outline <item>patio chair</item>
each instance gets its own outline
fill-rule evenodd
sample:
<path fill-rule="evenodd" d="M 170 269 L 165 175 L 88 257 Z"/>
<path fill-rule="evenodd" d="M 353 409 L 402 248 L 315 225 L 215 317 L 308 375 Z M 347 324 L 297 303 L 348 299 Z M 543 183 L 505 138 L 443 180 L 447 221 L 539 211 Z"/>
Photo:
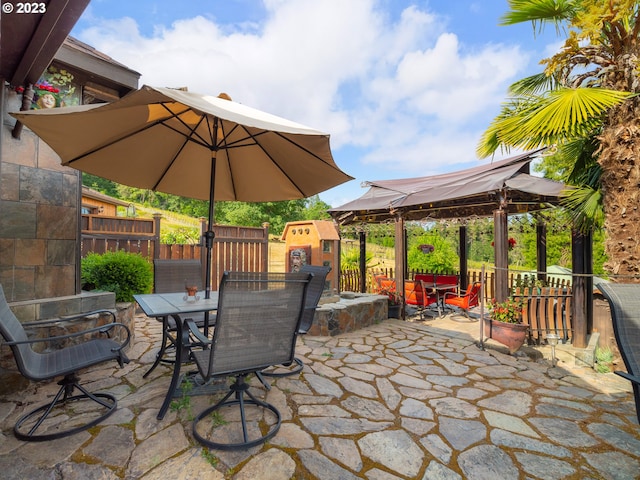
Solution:
<path fill-rule="evenodd" d="M 61 386 L 52 401 L 25 414 L 18 419 L 14 427 L 14 433 L 17 439 L 28 441 L 44 441 L 65 437 L 93 427 L 111 415 L 117 407 L 117 401 L 113 395 L 105 393 L 91 393 L 79 384 L 78 371 L 115 359 L 121 367 L 130 361 L 122 350 L 129 344 L 130 332 L 127 326 L 117 322 L 114 313 L 109 310 L 94 311 L 81 315 L 21 324 L 9 307 L 0 284 L 0 333 L 12 351 L 19 373 L 32 382 L 51 380 L 57 377 L 64 377 L 57 384 Z M 41 338 L 29 339 L 23 326 L 45 327 L 79 320 L 97 314 L 108 314 L 113 321 L 104 325 L 63 335 Z M 82 415 L 62 415 L 61 411 L 68 403 L 86 399 L 93 401 L 100 406 L 97 412 L 85 417 L 89 409 L 82 406 Z M 62 342 L 71 342 L 74 337 L 79 338 L 73 343 L 60 349 L 49 350 Z M 123 340 L 117 341 L 109 337 L 119 328 Z M 36 344 L 43 344 L 46 348 L 37 351 L 32 347 Z M 106 336 L 87 339 L 90 334 L 100 334 Z M 81 394 L 74 395 L 76 388 Z"/>
<path fill-rule="evenodd" d="M 300 272 L 309 273 L 313 275 L 307 288 L 304 311 L 298 332 L 299 335 L 307 334 L 312 325 L 317 307 L 325 287 L 326 278 L 332 268 L 328 266 L 322 266 L 304 265 L 300 268 Z M 282 377 L 292 375 L 301 372 L 304 365 L 301 359 L 294 357 L 294 364 L 291 369 L 284 370 L 279 366 L 274 369 L 269 369 L 259 372 L 258 376 L 265 387 L 270 390 L 270 386 L 261 376 Z"/>
<path fill-rule="evenodd" d="M 405 282 L 405 303 L 414 307 L 417 309 L 421 320 L 426 312 L 427 307 L 437 302 L 437 296 L 433 293 L 429 293 L 430 289 L 425 283 L 424 281 L 418 280 Z"/>
<path fill-rule="evenodd" d="M 185 283 L 195 286 L 201 291 L 203 283 L 203 270 L 200 260 L 178 260 L 154 259 L 154 293 L 162 293 L 181 292 L 185 290 Z M 155 319 L 162 323 L 162 338 L 159 351 L 153 364 L 142 377 L 146 378 L 160 363 L 173 363 L 175 359 L 167 357 L 168 352 L 175 351 L 176 341 L 175 335 L 176 329 L 175 321 L 172 316 L 156 317 Z M 204 313 L 195 313 L 191 315 L 196 324 L 208 334 L 208 328 L 215 324 L 215 314 L 210 312 L 206 323 Z"/>
<path fill-rule="evenodd" d="M 597 283 L 597 287 L 609 302 L 610 306 L 614 332 L 619 349 L 627 371 L 617 371 L 613 372 L 632 382 L 638 422 L 640 423 L 640 284 Z"/>
<path fill-rule="evenodd" d="M 204 381 L 218 378 L 235 377 L 227 394 L 216 404 L 207 408 L 196 416 L 193 425 L 193 436 L 202 444 L 210 448 L 229 450 L 253 447 L 276 435 L 281 423 L 281 416 L 276 407 L 255 397 L 246 381 L 247 376 L 274 365 L 293 363 L 296 339 L 304 309 L 305 295 L 311 275 L 307 273 L 225 272 L 220 283 L 217 318 L 212 341 L 203 335 L 193 321 L 186 319 L 189 330 L 206 346 L 192 349 L 192 356 Z M 212 413 L 224 407 L 239 406 L 240 422 L 225 419 L 224 424 L 216 426 L 210 421 Z M 254 405 L 260 413 L 269 414 L 273 419 L 250 417 L 257 420 L 248 426 L 245 406 Z M 260 428 L 266 424 L 268 431 L 263 434 Z M 218 441 L 211 440 L 214 435 Z M 231 413 L 234 419 L 239 418 Z"/>
<path fill-rule="evenodd" d="M 479 305 L 481 288 L 481 282 L 476 282 L 465 291 L 457 292 L 445 292 L 443 299 L 444 307 L 453 307 L 462 311 L 462 312 L 465 317 L 470 319 L 469 314 L 470 309 Z"/>

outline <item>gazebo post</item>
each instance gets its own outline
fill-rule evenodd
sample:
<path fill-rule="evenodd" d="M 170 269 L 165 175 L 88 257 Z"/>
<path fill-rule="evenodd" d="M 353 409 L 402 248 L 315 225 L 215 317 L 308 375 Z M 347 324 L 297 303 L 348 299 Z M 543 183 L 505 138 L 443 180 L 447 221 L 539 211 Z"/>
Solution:
<path fill-rule="evenodd" d="M 461 225 L 459 228 L 459 248 L 460 287 L 461 291 L 466 291 L 468 286 L 468 281 L 467 274 L 468 270 L 467 229 L 466 225 Z"/>
<path fill-rule="evenodd" d="M 587 312 L 587 297 L 586 295 L 587 285 L 585 273 L 584 254 L 584 244 L 586 240 L 584 235 L 574 229 L 572 232 L 572 269 L 574 274 L 572 280 L 572 292 L 571 315 L 574 331 L 572 342 L 575 348 L 586 348 L 588 343 Z"/>
<path fill-rule="evenodd" d="M 395 219 L 395 270 L 396 292 L 402 299 L 400 316 L 404 321 L 405 317 L 404 292 L 405 276 L 406 254 L 404 238 L 405 224 L 403 216 L 397 216 Z"/>
<path fill-rule="evenodd" d="M 363 228 L 359 233 L 359 243 L 360 253 L 359 264 L 360 286 L 360 293 L 366 293 L 367 289 L 367 277 L 366 272 L 367 268 L 366 263 L 366 233 Z"/>
<path fill-rule="evenodd" d="M 497 302 L 503 302 L 509 297 L 508 272 L 508 233 L 507 214 L 506 210 L 499 208 L 493 212 L 494 224 L 494 252 L 496 272 L 495 277 L 495 297 Z"/>
<path fill-rule="evenodd" d="M 547 281 L 547 232 L 546 224 L 539 218 L 536 227 L 536 238 L 537 260 L 537 279 L 541 280 L 545 282 Z"/>

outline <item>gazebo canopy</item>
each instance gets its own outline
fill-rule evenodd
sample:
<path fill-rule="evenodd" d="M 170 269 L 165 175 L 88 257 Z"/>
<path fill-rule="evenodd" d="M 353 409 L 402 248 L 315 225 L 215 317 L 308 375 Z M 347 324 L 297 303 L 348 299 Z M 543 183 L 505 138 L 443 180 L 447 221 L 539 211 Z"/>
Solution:
<path fill-rule="evenodd" d="M 528 174 L 530 165 L 543 149 L 538 149 L 499 161 L 456 172 L 438 175 L 404 179 L 371 181 L 365 183 L 371 188 L 359 198 L 328 211 L 341 225 L 356 222 L 379 222 L 398 217 L 409 220 L 479 217 L 491 216 L 495 210 L 502 208 L 509 214 L 534 212 L 558 204 L 561 191 L 565 188 L 564 184 Z"/>

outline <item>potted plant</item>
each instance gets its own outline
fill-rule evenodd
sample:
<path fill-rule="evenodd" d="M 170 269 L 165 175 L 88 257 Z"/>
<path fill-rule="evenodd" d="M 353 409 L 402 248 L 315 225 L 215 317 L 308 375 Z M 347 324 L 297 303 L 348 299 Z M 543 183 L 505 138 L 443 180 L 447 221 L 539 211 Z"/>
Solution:
<path fill-rule="evenodd" d="M 390 287 L 385 287 L 378 289 L 377 294 L 387 296 L 388 302 L 388 318 L 400 318 L 400 307 L 402 303 L 402 297 L 395 290 Z"/>
<path fill-rule="evenodd" d="M 511 354 L 515 353 L 524 343 L 530 325 L 522 323 L 523 301 L 509 298 L 502 302 L 496 302 L 495 299 L 489 304 L 489 320 L 485 320 L 484 327 L 484 331 L 486 336 L 493 339 L 506 346 Z"/>

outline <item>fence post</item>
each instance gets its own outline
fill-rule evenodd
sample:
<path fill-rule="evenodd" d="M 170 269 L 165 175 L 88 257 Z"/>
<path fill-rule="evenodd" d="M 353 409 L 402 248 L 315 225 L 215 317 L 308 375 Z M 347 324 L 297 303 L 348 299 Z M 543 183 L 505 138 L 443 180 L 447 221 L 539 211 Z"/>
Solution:
<path fill-rule="evenodd" d="M 262 223 L 263 233 L 263 240 L 261 244 L 261 256 L 260 254 L 261 262 L 261 272 L 268 272 L 269 258 L 269 225 L 271 225 L 267 222 Z"/>
<path fill-rule="evenodd" d="M 158 213 L 154 213 L 153 216 L 154 225 L 153 246 L 153 259 L 160 259 L 160 233 L 161 221 L 162 215 Z"/>

